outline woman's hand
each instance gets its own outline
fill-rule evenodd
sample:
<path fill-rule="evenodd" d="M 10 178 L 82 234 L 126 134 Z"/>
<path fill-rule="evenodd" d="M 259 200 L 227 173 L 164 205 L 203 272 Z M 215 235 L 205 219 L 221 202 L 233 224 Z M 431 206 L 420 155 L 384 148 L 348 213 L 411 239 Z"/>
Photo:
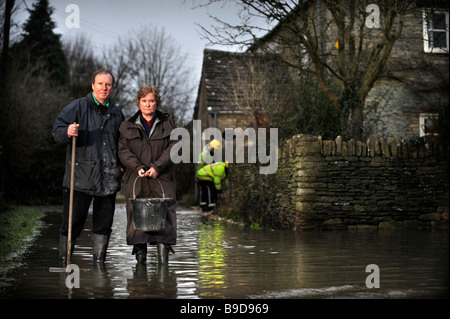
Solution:
<path fill-rule="evenodd" d="M 156 178 L 158 175 L 157 171 L 152 166 L 146 173 L 148 177 L 152 178 Z"/>
<path fill-rule="evenodd" d="M 158 175 L 157 171 L 152 167 L 149 170 L 145 171 L 144 169 L 140 169 L 138 172 L 139 177 L 145 177 L 156 178 Z"/>
<path fill-rule="evenodd" d="M 148 176 L 147 172 L 143 169 L 140 169 L 138 172 L 139 177 L 143 177 Z"/>

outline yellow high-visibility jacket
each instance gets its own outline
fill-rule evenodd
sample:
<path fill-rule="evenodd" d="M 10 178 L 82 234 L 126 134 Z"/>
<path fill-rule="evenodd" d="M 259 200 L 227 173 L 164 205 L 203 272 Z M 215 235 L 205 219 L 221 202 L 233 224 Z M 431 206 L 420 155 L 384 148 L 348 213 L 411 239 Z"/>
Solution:
<path fill-rule="evenodd" d="M 225 170 L 226 166 L 226 162 L 216 162 L 218 163 L 214 163 L 203 166 L 202 168 L 198 170 L 196 175 L 199 180 L 204 180 L 213 181 L 214 185 L 217 190 L 221 190 L 222 188 L 222 183 L 226 184 L 228 183 Z"/>
<path fill-rule="evenodd" d="M 200 154 L 199 156 L 199 160 L 197 164 L 197 171 L 206 165 L 213 163 L 213 158 L 211 154 L 210 155 L 211 148 L 207 146 L 203 150 Z"/>

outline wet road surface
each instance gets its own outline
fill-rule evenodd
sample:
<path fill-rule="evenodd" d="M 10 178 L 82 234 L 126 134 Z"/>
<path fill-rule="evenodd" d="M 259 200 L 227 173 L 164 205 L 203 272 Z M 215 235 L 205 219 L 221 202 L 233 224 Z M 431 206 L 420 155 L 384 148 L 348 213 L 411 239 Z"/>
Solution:
<path fill-rule="evenodd" d="M 448 231 L 432 231 L 426 230 L 387 232 L 367 231 L 345 232 L 306 232 L 259 230 L 250 229 L 234 224 L 204 217 L 198 210 L 177 208 L 178 236 L 175 255 L 169 254 L 170 264 L 164 268 L 157 265 L 156 246 L 149 246 L 147 266 L 137 264 L 125 239 L 126 217 L 124 205 L 117 205 L 112 233 L 105 267 L 100 269 L 93 266 L 90 234 L 91 218 L 89 214 L 83 233 L 77 241 L 72 262 L 80 268 L 79 288 L 68 289 L 66 285 L 66 274 L 50 271 L 50 267 L 58 267 L 58 230 L 60 222 L 60 213 L 47 213 L 41 232 L 30 249 L 16 261 L 17 267 L 7 273 L 0 274 L 1 285 L 0 298 L 87 299 L 91 298 L 124 299 L 160 298 L 169 299 L 232 299 L 365 298 L 448 298 L 448 274 L 449 268 Z M 378 273 L 371 268 L 366 272 L 367 265 L 377 265 Z M 368 288 L 376 282 L 380 283 L 378 288 Z"/>

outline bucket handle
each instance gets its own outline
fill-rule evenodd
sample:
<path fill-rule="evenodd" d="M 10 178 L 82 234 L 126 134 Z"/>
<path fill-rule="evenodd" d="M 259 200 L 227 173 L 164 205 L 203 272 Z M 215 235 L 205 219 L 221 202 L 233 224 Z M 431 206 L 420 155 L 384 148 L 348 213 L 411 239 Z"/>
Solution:
<path fill-rule="evenodd" d="M 135 187 L 136 181 L 140 178 L 138 175 L 133 184 L 133 199 L 137 198 L 136 197 L 135 192 Z M 163 194 L 163 198 L 165 198 L 165 195 L 164 190 L 161 183 L 158 179 L 159 178 L 155 178 L 158 183 L 159 183 Z"/>

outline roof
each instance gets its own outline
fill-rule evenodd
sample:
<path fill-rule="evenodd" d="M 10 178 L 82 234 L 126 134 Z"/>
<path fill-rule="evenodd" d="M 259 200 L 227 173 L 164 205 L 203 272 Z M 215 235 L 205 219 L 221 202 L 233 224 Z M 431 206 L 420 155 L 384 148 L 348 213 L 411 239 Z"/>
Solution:
<path fill-rule="evenodd" d="M 217 50 L 205 49 L 203 63 L 201 80 L 198 94 L 194 112 L 194 118 L 198 118 L 200 99 L 204 93 L 206 99 L 207 107 L 220 111 L 228 110 L 229 111 L 234 110 L 233 98 L 230 97 L 230 92 L 241 89 L 245 89 L 243 83 L 238 83 L 238 74 L 243 72 L 238 72 L 237 70 L 245 71 L 251 63 L 262 63 L 265 65 L 274 65 L 273 61 L 263 54 L 252 53 L 248 52 L 244 53 L 221 51 Z"/>

